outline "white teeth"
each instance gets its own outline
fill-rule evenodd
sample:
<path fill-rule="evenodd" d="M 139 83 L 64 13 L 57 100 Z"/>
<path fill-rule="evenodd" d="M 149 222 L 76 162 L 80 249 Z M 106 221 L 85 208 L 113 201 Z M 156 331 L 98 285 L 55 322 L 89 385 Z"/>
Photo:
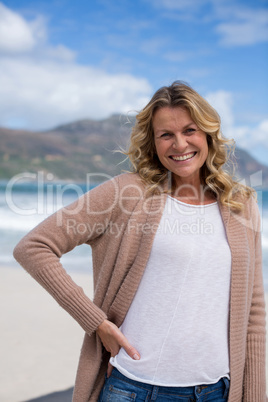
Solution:
<path fill-rule="evenodd" d="M 172 156 L 172 159 L 179 161 L 183 161 L 189 159 L 193 157 L 195 153 L 193 151 L 193 153 L 182 156 Z"/>

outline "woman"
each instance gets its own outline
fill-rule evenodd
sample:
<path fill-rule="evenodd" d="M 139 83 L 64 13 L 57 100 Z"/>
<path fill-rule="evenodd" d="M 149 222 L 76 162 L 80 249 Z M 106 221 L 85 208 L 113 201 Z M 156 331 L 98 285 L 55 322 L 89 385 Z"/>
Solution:
<path fill-rule="evenodd" d="M 36 280 L 73 316 L 86 332 L 80 358 L 73 400 L 77 402 L 92 401 L 141 401 L 156 400 L 198 401 L 265 402 L 265 312 L 261 260 L 260 219 L 252 190 L 235 182 L 222 168 L 227 159 L 228 141 L 221 136 L 219 115 L 198 93 L 184 83 L 176 82 L 169 87 L 164 87 L 157 91 L 148 104 L 137 116 L 128 153 L 134 172 L 121 175 L 93 189 L 74 203 L 51 216 L 21 240 L 14 252 L 15 257 Z M 90 301 L 66 273 L 58 260 L 62 255 L 83 242 L 92 246 L 94 281 L 94 300 Z"/>

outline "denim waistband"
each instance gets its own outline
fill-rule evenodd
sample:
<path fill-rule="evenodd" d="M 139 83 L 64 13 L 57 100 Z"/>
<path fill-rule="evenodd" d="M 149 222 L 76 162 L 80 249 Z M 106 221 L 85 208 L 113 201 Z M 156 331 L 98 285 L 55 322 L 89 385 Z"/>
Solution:
<path fill-rule="evenodd" d="M 112 371 L 111 377 L 113 377 L 133 385 L 141 389 L 156 393 L 163 393 L 176 394 L 180 393 L 186 396 L 197 396 L 202 393 L 211 392 L 220 386 L 223 388 L 224 392 L 223 398 L 227 398 L 229 390 L 230 380 L 226 377 L 222 377 L 217 383 L 209 384 L 202 384 L 194 386 L 181 387 L 159 386 L 141 382 L 133 380 L 127 377 L 121 373 L 118 369 L 114 367 Z"/>

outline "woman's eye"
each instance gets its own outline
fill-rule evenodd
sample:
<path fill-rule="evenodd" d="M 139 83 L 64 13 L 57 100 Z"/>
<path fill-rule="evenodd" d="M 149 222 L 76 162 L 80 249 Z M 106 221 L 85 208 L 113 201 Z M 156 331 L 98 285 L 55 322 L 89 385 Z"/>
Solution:
<path fill-rule="evenodd" d="M 170 137 L 171 134 L 169 133 L 163 133 L 163 135 L 162 133 L 160 137 L 162 138 L 166 138 Z"/>
<path fill-rule="evenodd" d="M 187 134 L 192 134 L 197 131 L 196 130 L 195 128 L 189 128 L 187 129 L 186 129 L 184 133 Z"/>

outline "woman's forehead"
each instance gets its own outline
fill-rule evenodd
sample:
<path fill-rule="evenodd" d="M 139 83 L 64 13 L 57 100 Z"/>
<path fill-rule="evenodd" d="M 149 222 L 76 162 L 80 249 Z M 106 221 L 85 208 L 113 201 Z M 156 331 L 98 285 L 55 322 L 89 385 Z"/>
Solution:
<path fill-rule="evenodd" d="M 153 127 L 166 126 L 185 126 L 194 123 L 194 122 L 189 112 L 186 108 L 178 107 L 162 107 L 157 110 L 154 115 L 152 120 L 153 124 Z"/>

